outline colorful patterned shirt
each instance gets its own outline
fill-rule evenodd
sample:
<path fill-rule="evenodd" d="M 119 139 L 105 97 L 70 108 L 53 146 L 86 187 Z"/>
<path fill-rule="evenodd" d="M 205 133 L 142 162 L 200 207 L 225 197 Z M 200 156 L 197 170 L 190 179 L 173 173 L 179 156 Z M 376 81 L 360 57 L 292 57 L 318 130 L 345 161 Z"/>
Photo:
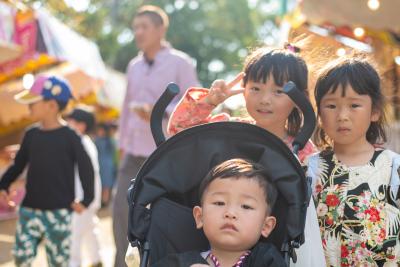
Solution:
<path fill-rule="evenodd" d="M 332 151 L 325 151 L 308 158 L 308 175 L 313 178 L 313 188 L 317 209 L 317 213 L 327 265 L 332 266 L 399 266 L 400 260 L 399 230 L 400 224 L 400 211 L 397 206 L 396 202 L 399 183 L 399 176 L 398 171 L 400 163 L 400 155 L 388 150 L 384 150 L 377 148 L 372 158 L 368 164 L 354 167 L 349 167 L 341 163 Z"/>

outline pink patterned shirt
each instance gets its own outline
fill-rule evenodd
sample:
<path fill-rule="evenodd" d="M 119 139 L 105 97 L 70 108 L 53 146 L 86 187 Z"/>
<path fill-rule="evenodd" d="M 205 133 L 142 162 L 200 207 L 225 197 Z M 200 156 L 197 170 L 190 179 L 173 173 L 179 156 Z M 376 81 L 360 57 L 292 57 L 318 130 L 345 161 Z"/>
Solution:
<path fill-rule="evenodd" d="M 188 89 L 183 97 L 176 107 L 171 116 L 168 125 L 168 134 L 173 135 L 187 128 L 197 125 L 211 122 L 232 121 L 239 121 L 253 124 L 256 122 L 250 118 L 246 119 L 247 118 L 231 117 L 225 113 L 215 115 L 211 115 L 212 110 L 216 107 L 198 101 L 208 95 L 209 90 L 204 88 L 199 88 L 193 87 Z M 311 141 L 310 140 L 302 150 L 300 150 L 298 156 L 300 161 L 303 162 L 306 157 L 313 154 L 317 151 L 315 147 Z M 291 144 L 294 138 L 290 136 L 283 141 L 291 148 Z"/>

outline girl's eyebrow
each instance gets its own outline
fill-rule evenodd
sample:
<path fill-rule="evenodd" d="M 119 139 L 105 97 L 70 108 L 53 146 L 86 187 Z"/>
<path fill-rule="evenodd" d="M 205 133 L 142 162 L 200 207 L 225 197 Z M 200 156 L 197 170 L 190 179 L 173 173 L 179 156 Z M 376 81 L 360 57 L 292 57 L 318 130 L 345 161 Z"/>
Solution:
<path fill-rule="evenodd" d="M 211 194 L 211 196 L 218 195 L 226 195 L 227 193 L 228 192 L 216 191 L 215 192 L 211 192 L 210 196 Z"/>
<path fill-rule="evenodd" d="M 252 84 L 255 85 L 260 85 L 265 83 L 262 82 L 258 82 L 252 81 Z"/>
<path fill-rule="evenodd" d="M 357 97 L 359 96 L 354 96 L 356 97 L 349 97 L 350 100 L 364 100 L 365 98 L 361 96 Z"/>
<path fill-rule="evenodd" d="M 327 96 L 323 98 L 321 102 L 324 101 L 330 101 L 342 99 L 356 100 L 364 100 L 364 97 L 360 96 L 351 96 L 353 97 L 343 96 L 339 97 L 335 96 Z"/>
<path fill-rule="evenodd" d="M 324 101 L 329 101 L 336 100 L 339 98 L 335 96 L 325 96 L 327 97 L 323 97 L 323 100 L 322 98 L 321 102 Z"/>

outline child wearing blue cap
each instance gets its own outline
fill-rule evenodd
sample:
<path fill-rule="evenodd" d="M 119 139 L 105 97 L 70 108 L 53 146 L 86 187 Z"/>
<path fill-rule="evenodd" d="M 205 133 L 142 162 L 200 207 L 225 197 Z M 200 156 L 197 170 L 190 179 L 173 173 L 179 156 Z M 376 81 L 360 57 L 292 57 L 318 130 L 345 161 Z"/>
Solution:
<path fill-rule="evenodd" d="M 61 117 L 61 112 L 67 105 L 72 96 L 68 83 L 59 77 L 53 76 L 38 76 L 29 91 L 22 92 L 15 97 L 16 101 L 29 105 L 31 118 L 39 123 L 31 127 L 26 131 L 19 150 L 13 163 L 4 174 L 0 181 L 0 202 L 9 203 L 8 189 L 10 185 L 28 165 L 26 188 L 26 194 L 19 210 L 19 217 L 16 232 L 16 238 L 13 253 L 16 266 L 30 266 L 37 253 L 37 247 L 41 240 L 45 240 L 46 251 L 49 266 L 67 266 L 70 254 L 71 216 L 71 211 L 82 212 L 92 202 L 94 195 L 94 171 L 89 157 L 82 145 L 80 137 L 70 128 L 66 124 Z M 74 171 L 77 164 L 84 195 L 82 201 L 75 201 L 74 184 Z"/>

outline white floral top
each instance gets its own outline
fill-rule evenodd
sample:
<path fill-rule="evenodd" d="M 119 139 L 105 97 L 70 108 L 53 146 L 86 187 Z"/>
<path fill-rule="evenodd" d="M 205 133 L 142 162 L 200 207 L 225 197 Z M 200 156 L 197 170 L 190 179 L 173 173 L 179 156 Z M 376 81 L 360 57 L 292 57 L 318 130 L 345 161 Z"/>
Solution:
<path fill-rule="evenodd" d="M 400 155 L 388 150 L 377 149 L 369 163 L 362 166 L 348 167 L 338 161 L 335 155 L 332 151 L 321 152 L 310 157 L 308 161 L 308 174 L 313 180 L 313 193 L 317 208 L 317 213 L 326 260 L 328 266 L 399 266 L 400 260 L 400 246 L 399 242 L 400 212 L 397 204 L 400 181 L 398 172 L 400 164 Z"/>

